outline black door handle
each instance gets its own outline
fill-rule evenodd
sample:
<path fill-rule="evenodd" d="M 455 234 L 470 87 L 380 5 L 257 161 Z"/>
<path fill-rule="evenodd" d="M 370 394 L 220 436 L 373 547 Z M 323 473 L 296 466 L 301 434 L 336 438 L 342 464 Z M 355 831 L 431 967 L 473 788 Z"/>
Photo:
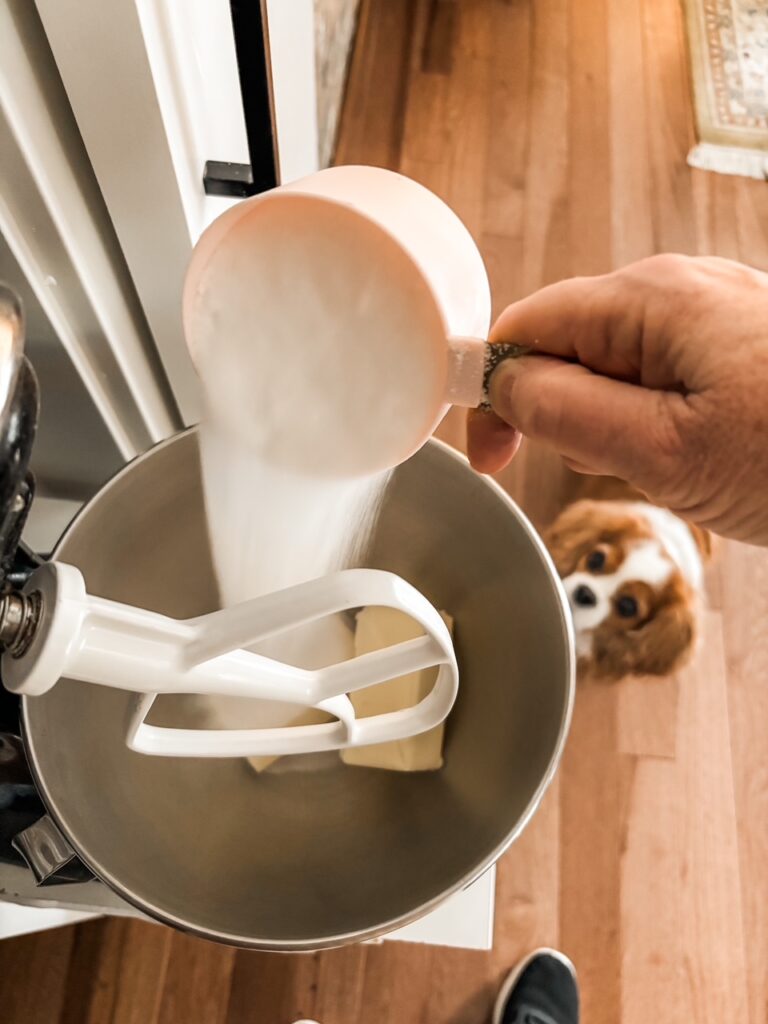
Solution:
<path fill-rule="evenodd" d="M 242 102 L 250 162 L 246 164 L 213 160 L 206 161 L 203 182 L 206 194 L 235 197 L 247 197 L 275 187 L 280 179 L 273 108 L 267 30 L 266 12 L 259 0 L 231 0 L 230 5 Z"/>

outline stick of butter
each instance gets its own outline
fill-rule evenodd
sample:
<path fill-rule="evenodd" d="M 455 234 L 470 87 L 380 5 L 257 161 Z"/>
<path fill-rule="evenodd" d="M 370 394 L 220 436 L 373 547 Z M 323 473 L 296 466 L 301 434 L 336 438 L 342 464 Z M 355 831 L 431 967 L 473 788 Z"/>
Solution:
<path fill-rule="evenodd" d="M 291 712 L 278 722 L 279 727 L 313 725 L 326 723 L 334 721 L 333 716 L 314 708 L 306 708 L 303 712 L 295 713 L 295 708 L 291 708 Z M 248 763 L 255 771 L 260 773 L 278 760 L 279 755 L 260 755 L 247 758 Z"/>
<path fill-rule="evenodd" d="M 278 636 L 258 646 L 258 653 L 294 664 L 301 668 L 313 669 L 350 659 L 354 653 L 354 640 L 351 626 L 343 615 L 336 615 L 300 627 L 287 636 Z M 268 728 L 322 724 L 334 721 L 334 717 L 326 712 L 312 707 L 297 710 L 295 705 L 277 704 L 270 702 L 250 702 L 251 708 L 243 708 L 243 719 L 229 727 L 258 727 Z M 257 772 L 262 772 L 279 759 L 273 755 L 261 755 L 247 758 L 248 763 Z"/>
<path fill-rule="evenodd" d="M 443 763 L 442 757 L 444 722 L 431 730 L 407 739 L 341 750 L 341 757 L 345 764 L 401 771 L 423 771 L 440 769 Z M 438 670 L 437 666 L 425 669 L 354 692 L 350 697 L 358 717 L 362 718 L 415 706 L 433 689 Z M 357 615 L 355 637 L 355 655 L 361 655 L 424 635 L 424 631 L 414 619 L 399 610 L 384 607 L 375 606 L 365 608 Z M 442 617 L 451 632 L 453 627 L 452 618 L 442 611 Z"/>

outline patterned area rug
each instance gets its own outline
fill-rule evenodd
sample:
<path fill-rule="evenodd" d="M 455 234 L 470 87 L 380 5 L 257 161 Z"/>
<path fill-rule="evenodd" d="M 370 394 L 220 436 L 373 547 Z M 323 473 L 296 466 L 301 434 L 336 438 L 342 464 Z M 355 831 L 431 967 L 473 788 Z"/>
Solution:
<path fill-rule="evenodd" d="M 768 180 L 768 0 L 684 0 L 691 61 L 698 143 L 687 157 L 692 167 Z"/>

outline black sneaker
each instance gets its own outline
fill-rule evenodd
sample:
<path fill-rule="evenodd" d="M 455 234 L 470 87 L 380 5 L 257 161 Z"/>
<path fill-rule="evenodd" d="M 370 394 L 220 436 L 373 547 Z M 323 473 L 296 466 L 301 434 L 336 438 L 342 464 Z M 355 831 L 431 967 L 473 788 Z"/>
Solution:
<path fill-rule="evenodd" d="M 573 965 L 565 955 L 552 949 L 543 948 L 534 951 L 512 970 L 501 987 L 494 1009 L 493 1024 L 579 1024 L 579 999 L 577 977 Z"/>

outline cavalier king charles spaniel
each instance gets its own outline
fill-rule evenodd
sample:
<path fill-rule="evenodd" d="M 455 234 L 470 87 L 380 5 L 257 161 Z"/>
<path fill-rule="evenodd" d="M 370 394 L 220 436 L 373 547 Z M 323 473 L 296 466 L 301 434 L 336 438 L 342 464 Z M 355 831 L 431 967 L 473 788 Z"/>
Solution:
<path fill-rule="evenodd" d="M 703 582 L 703 562 L 712 552 L 709 532 L 687 523 L 666 510 L 641 501 L 607 501 L 581 500 L 565 508 L 544 537 L 563 582 L 573 616 L 579 672 L 614 681 L 629 675 L 664 676 L 684 665 L 694 647 Z"/>

